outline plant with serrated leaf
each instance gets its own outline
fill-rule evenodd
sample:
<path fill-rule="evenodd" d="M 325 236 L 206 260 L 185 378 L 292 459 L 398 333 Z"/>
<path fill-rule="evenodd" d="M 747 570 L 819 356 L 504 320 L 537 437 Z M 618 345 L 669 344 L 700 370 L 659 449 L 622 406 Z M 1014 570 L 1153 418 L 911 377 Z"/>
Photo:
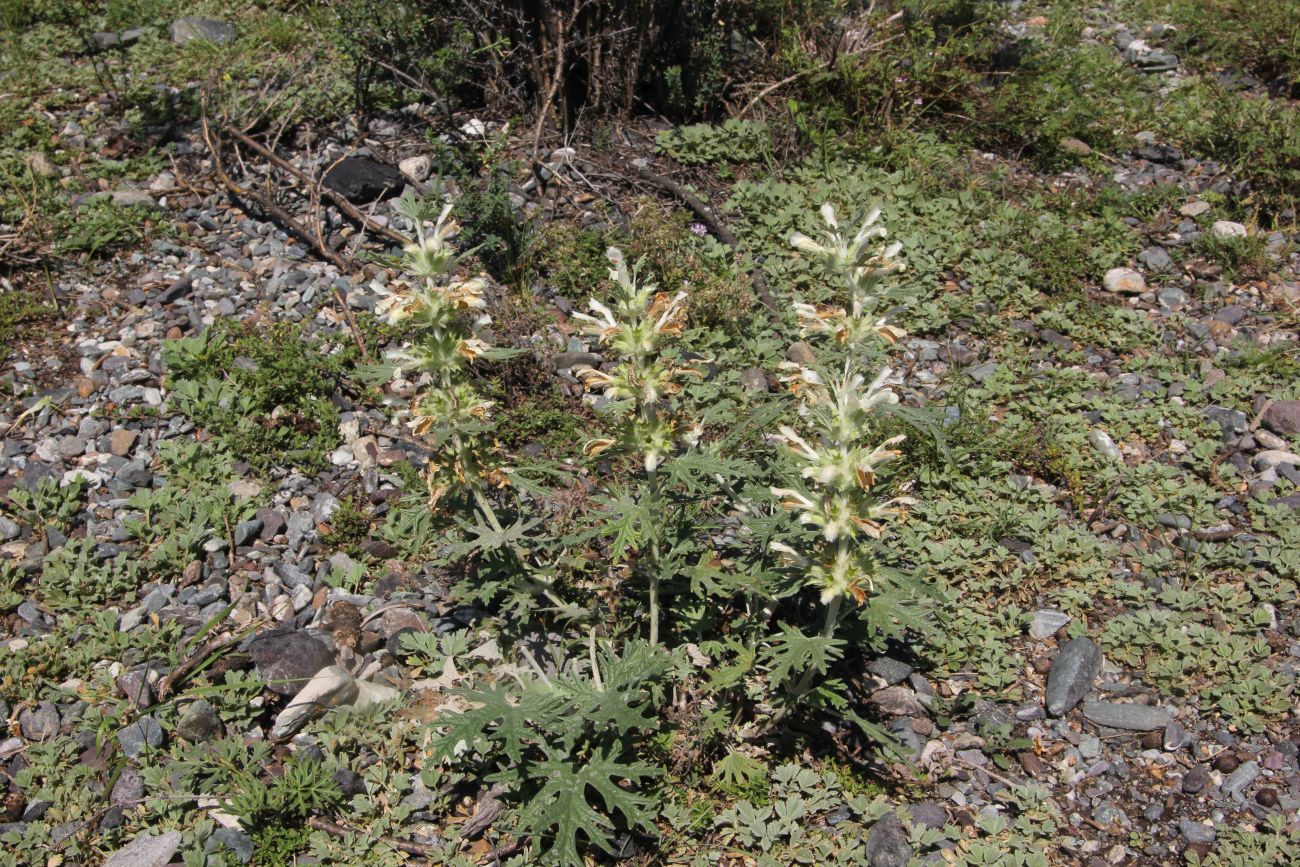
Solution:
<path fill-rule="evenodd" d="M 476 360 L 506 358 L 510 353 L 494 349 L 485 339 L 485 330 L 492 320 L 485 311 L 487 283 L 484 277 L 463 278 L 457 275 L 463 256 L 450 244 L 460 227 L 450 217 L 454 202 L 436 204 L 407 194 L 397 201 L 396 211 L 411 222 L 416 236 L 405 245 L 397 263 L 402 275 L 385 284 L 375 280 L 370 286 L 383 297 L 374 313 L 389 325 L 404 325 L 414 330 L 408 345 L 387 354 L 395 372 L 412 379 L 427 378 L 428 386 L 411 400 L 409 427 L 433 448 L 423 471 L 432 510 L 451 492 L 470 494 L 484 514 L 497 521 L 485 494 L 488 489 L 504 487 L 509 482 L 488 423 L 494 403 L 478 393 L 467 372 Z"/>
<path fill-rule="evenodd" d="M 842 360 L 832 365 L 786 363 L 784 380 L 800 402 L 801 430 L 781 424 L 778 435 L 799 467 L 799 482 L 770 490 L 784 509 L 798 513 L 800 524 L 815 533 L 791 540 L 797 544 L 775 541 L 769 546 L 817 592 L 825 609 L 821 636 L 812 638 L 787 625 L 772 646 L 770 671 L 773 684 L 794 683 L 789 694 L 792 702 L 805 696 L 815 676 L 826 671 L 840 652 L 834 638 L 846 598 L 869 610 L 880 584 L 888 581 L 891 573 L 882 567 L 872 546 L 883 537 L 888 521 L 913 502 L 909 497 L 881 495 L 881 469 L 899 456 L 900 435 L 878 442 L 871 422 L 880 409 L 898 403 L 897 395 L 886 385 L 892 371 L 886 366 L 870 377 L 864 372 L 867 340 L 896 341 L 903 333 L 878 313 L 885 277 L 902 269 L 894 259 L 902 245 L 875 246 L 875 241 L 888 233 L 878 222 L 879 210 L 870 212 L 853 235 L 841 232 L 833 206 L 825 203 L 820 210 L 827 227 L 818 241 L 796 231 L 790 241 L 796 249 L 812 256 L 849 290 L 849 307 L 793 305 L 805 335 L 830 335 L 842 351 Z M 796 666 L 803 672 L 794 680 Z"/>
<path fill-rule="evenodd" d="M 574 313 L 584 330 L 619 355 L 620 363 L 610 372 L 587 367 L 578 374 L 589 388 L 602 390 L 613 402 L 610 410 L 622 414 L 618 436 L 589 440 L 584 449 L 590 457 L 617 446 L 638 456 L 644 473 L 635 495 L 613 491 L 614 545 L 619 557 L 644 543 L 646 555 L 641 565 L 647 577 L 650 644 L 658 644 L 660 628 L 660 589 L 665 566 L 658 522 L 665 505 L 660 468 L 680 444 L 697 444 L 701 431 L 699 424 L 683 430 L 672 400 L 682 389 L 685 378 L 699 371 L 679 363 L 667 353 L 668 343 L 686 327 L 686 292 L 670 295 L 629 268 L 623 253 L 615 247 L 607 250 L 614 293 L 608 305 L 593 298 L 587 304 L 592 313 Z"/>
<path fill-rule="evenodd" d="M 580 867 L 583 851 L 591 846 L 609 853 L 616 852 L 615 835 L 621 831 L 652 831 L 657 802 L 643 787 L 662 772 L 635 757 L 644 737 L 658 728 L 659 722 L 652 712 L 660 695 L 658 686 L 670 659 L 643 642 L 629 642 L 620 656 L 609 647 L 598 648 L 592 636 L 587 660 L 573 660 L 550 675 L 532 659 L 509 680 L 458 689 L 455 694 L 470 708 L 435 721 L 430 760 L 480 772 L 485 782 L 505 785 L 508 799 L 519 806 L 515 816 L 519 832 L 533 838 L 535 863 Z"/>

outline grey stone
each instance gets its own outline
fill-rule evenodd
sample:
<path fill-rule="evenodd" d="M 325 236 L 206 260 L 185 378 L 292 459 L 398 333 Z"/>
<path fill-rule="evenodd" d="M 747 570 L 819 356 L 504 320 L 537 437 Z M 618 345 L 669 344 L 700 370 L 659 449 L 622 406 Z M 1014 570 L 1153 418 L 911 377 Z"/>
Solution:
<path fill-rule="evenodd" d="M 110 796 L 110 802 L 113 806 L 126 807 L 131 807 L 141 802 L 144 794 L 144 781 L 140 774 L 132 768 L 124 768 L 113 787 Z"/>
<path fill-rule="evenodd" d="M 948 814 L 943 806 L 934 802 L 921 802 L 909 806 L 908 810 L 911 816 L 913 826 L 920 825 L 935 829 L 941 829 L 948 824 Z"/>
<path fill-rule="evenodd" d="M 1154 246 L 1146 249 L 1139 254 L 1137 258 L 1140 263 L 1149 270 L 1156 272 L 1165 272 L 1172 268 L 1173 262 L 1168 253 L 1162 247 Z"/>
<path fill-rule="evenodd" d="M 164 733 L 158 721 L 149 715 L 138 719 L 119 730 L 117 734 L 117 738 L 125 755 L 130 758 L 136 758 L 148 748 L 156 748 L 162 745 Z"/>
<path fill-rule="evenodd" d="M 176 734 L 193 743 L 204 742 L 218 738 L 222 732 L 222 724 L 213 706 L 205 700 L 199 699 L 185 706 L 176 724 Z"/>
<path fill-rule="evenodd" d="M 0 515 L 0 541 L 10 541 L 19 537 L 21 533 L 21 527 L 13 521 Z"/>
<path fill-rule="evenodd" d="M 1166 725 L 1162 744 L 1165 750 L 1170 751 L 1175 751 L 1191 744 L 1191 739 L 1184 727 L 1175 720 L 1172 720 Z"/>
<path fill-rule="evenodd" d="M 1261 770 L 1259 763 L 1255 761 L 1250 761 L 1242 764 L 1233 771 L 1226 777 L 1221 785 L 1221 791 L 1229 797 L 1240 798 L 1248 787 L 1260 776 Z"/>
<path fill-rule="evenodd" d="M 1284 436 L 1300 433 L 1300 400 L 1283 400 L 1272 402 L 1263 413 L 1262 423 L 1271 430 Z"/>
<path fill-rule="evenodd" d="M 1129 818 L 1125 811 L 1111 802 L 1103 801 L 1094 808 L 1093 815 L 1094 820 L 1103 825 L 1121 825 L 1128 824 Z"/>
<path fill-rule="evenodd" d="M 182 836 L 179 831 L 170 831 L 156 836 L 142 835 L 136 837 L 129 844 L 110 855 L 104 863 L 104 867 L 164 867 L 169 863 L 181 844 Z"/>
<path fill-rule="evenodd" d="M 991 361 L 966 369 L 965 374 L 978 383 L 983 383 L 997 372 L 1000 366 L 995 362 Z"/>
<path fill-rule="evenodd" d="M 1244 434 L 1249 428 L 1249 419 L 1244 412 L 1216 405 L 1212 405 L 1202 409 L 1202 414 L 1216 422 L 1219 426 L 1224 438 Z"/>
<path fill-rule="evenodd" d="M 51 739 L 58 735 L 60 725 L 60 721 L 57 709 L 51 701 L 46 700 L 39 703 L 37 707 L 24 709 L 19 715 L 18 720 L 20 732 L 26 739 L 34 741 L 43 741 Z"/>
<path fill-rule="evenodd" d="M 1164 728 L 1171 720 L 1170 712 L 1164 708 L 1156 706 L 1096 701 L 1084 702 L 1083 711 L 1084 717 L 1097 724 L 1113 728 L 1135 731 L 1149 731 Z"/>
<path fill-rule="evenodd" d="M 740 375 L 741 387 L 747 391 L 759 393 L 766 393 L 769 389 L 767 378 L 765 373 L 761 368 L 755 367 L 751 367 L 742 371 Z"/>
<path fill-rule="evenodd" d="M 886 656 L 887 657 L 879 657 L 871 662 L 868 667 L 869 672 L 885 681 L 886 686 L 891 686 L 905 680 L 912 672 L 914 668 L 906 663 Z"/>
<path fill-rule="evenodd" d="M 331 493 L 322 493 L 316 497 L 312 504 L 311 516 L 318 523 L 327 523 L 333 515 L 342 505 L 341 501 Z"/>
<path fill-rule="evenodd" d="M 119 691 L 137 708 L 146 708 L 153 703 L 153 691 L 148 681 L 148 671 L 143 669 L 128 671 L 117 677 L 115 683 Z"/>
<path fill-rule="evenodd" d="M 1187 294 L 1182 290 L 1176 287 L 1163 287 L 1158 291 L 1157 296 L 1159 303 L 1163 308 L 1172 310 L 1180 308 L 1186 304 L 1188 300 Z"/>
<path fill-rule="evenodd" d="M 1081 636 L 1064 643 L 1054 658 L 1049 671 L 1046 689 L 1046 711 L 1053 716 L 1062 716 L 1076 706 L 1090 689 L 1101 668 L 1103 655 L 1095 642 L 1085 636 Z"/>
<path fill-rule="evenodd" d="M 233 24 L 221 20 L 199 17 L 183 17 L 174 21 L 171 26 L 171 37 L 176 44 L 186 44 L 193 41 L 204 41 L 220 45 L 227 44 L 234 41 L 237 35 L 237 30 Z"/>
<path fill-rule="evenodd" d="M 1211 843 L 1215 841 L 1217 835 L 1215 830 L 1212 826 L 1182 818 L 1178 823 L 1179 833 L 1186 840 L 1191 843 Z"/>
<path fill-rule="evenodd" d="M 320 670 L 334 663 L 333 655 L 323 642 L 302 631 L 274 630 L 254 637 L 249 644 L 249 650 L 260 676 L 267 684 L 268 689 L 281 695 L 293 695 Z"/>
<path fill-rule="evenodd" d="M 270 541 L 285 530 L 286 524 L 284 517 L 278 510 L 267 508 L 262 508 L 257 511 L 255 518 L 261 522 L 261 528 L 258 534 L 262 541 Z"/>
<path fill-rule="evenodd" d="M 236 547 L 247 545 L 257 538 L 261 532 L 263 527 L 262 521 L 256 517 L 251 519 L 240 522 L 234 528 L 232 534 L 234 543 Z"/>
<path fill-rule="evenodd" d="M 1211 227 L 1211 233 L 1218 238 L 1245 238 L 1248 234 L 1247 230 L 1243 224 L 1231 221 L 1224 221 L 1220 220 L 1213 223 Z"/>
<path fill-rule="evenodd" d="M 896 814 L 891 812 L 884 815 L 874 823 L 868 833 L 863 852 L 867 864 L 871 867 L 907 867 L 913 853 L 906 833 Z"/>
<path fill-rule="evenodd" d="M 1043 640 L 1051 637 L 1060 629 L 1069 624 L 1072 620 L 1071 616 L 1062 612 L 1044 609 L 1035 611 L 1029 629 L 1030 636 L 1036 639 Z"/>

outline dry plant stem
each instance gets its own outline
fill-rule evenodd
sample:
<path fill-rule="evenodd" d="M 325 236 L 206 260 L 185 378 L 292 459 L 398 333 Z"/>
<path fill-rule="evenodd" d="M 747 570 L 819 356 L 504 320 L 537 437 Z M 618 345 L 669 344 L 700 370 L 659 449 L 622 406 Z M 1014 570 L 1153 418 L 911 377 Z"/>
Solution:
<path fill-rule="evenodd" d="M 428 858 L 433 850 L 427 846 L 409 841 L 402 840 L 386 836 L 381 838 L 386 845 L 406 854 Z M 320 817 L 313 816 L 308 819 L 307 824 L 313 829 L 322 831 L 336 837 L 345 838 L 354 835 L 356 831 L 341 825 L 330 822 Z"/>

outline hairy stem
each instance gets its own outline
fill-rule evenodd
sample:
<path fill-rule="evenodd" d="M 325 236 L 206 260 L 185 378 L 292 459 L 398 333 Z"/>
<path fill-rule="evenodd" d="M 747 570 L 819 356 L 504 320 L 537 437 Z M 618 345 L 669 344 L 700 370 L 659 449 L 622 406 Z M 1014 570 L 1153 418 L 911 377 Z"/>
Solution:
<path fill-rule="evenodd" d="M 651 544 L 650 559 L 651 570 L 649 578 L 649 641 L 652 646 L 657 646 L 659 638 L 659 630 L 660 548 L 658 536 L 656 534 Z M 656 507 L 659 499 L 658 479 L 656 469 L 648 470 L 647 495 L 652 507 Z"/>

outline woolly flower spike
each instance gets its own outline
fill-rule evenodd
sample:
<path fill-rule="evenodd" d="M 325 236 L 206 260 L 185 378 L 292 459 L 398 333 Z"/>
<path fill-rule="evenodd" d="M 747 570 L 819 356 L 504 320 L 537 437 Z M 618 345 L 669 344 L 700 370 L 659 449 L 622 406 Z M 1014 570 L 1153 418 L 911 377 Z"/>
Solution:
<path fill-rule="evenodd" d="M 433 232 L 426 232 L 423 219 L 417 217 L 413 220 L 418 238 L 404 246 L 404 267 L 412 275 L 424 277 L 438 277 L 450 271 L 458 261 L 455 252 L 449 245 L 447 240 L 459 233 L 459 225 L 448 218 L 455 204 L 448 202 L 444 206 L 435 222 Z"/>
<path fill-rule="evenodd" d="M 598 439 L 587 443 L 586 453 L 593 456 L 617 445 L 641 453 L 646 471 L 653 472 L 673 450 L 676 426 L 665 403 L 681 391 L 683 377 L 699 374 L 696 369 L 675 364 L 660 354 L 668 340 L 681 334 L 686 324 L 686 293 L 669 294 L 657 291 L 653 283 L 639 279 L 617 247 L 607 250 L 613 293 L 608 303 L 592 298 L 587 305 L 590 312 L 571 314 L 583 330 L 617 353 L 621 362 L 612 370 L 584 369 L 577 374 L 588 388 L 601 390 L 612 399 L 628 402 L 629 414 L 618 439 Z M 700 433 L 689 427 L 683 436 L 685 444 L 698 440 Z"/>
<path fill-rule="evenodd" d="M 821 215 L 828 228 L 817 240 L 796 231 L 789 240 L 793 247 L 816 258 L 828 272 L 844 280 L 849 287 L 851 304 L 846 308 L 834 305 L 818 305 L 796 302 L 793 308 L 804 334 L 829 333 L 841 345 L 855 345 L 874 335 L 887 343 L 894 343 L 904 335 L 901 330 L 886 323 L 885 318 L 876 314 L 875 310 L 880 300 L 876 293 L 879 284 L 885 275 L 903 270 L 903 265 L 895 260 L 902 247 L 899 242 L 877 247 L 874 242 L 885 237 L 888 231 L 878 224 L 880 209 L 872 209 L 852 238 L 840 232 L 834 208 L 828 203 L 821 206 Z"/>

